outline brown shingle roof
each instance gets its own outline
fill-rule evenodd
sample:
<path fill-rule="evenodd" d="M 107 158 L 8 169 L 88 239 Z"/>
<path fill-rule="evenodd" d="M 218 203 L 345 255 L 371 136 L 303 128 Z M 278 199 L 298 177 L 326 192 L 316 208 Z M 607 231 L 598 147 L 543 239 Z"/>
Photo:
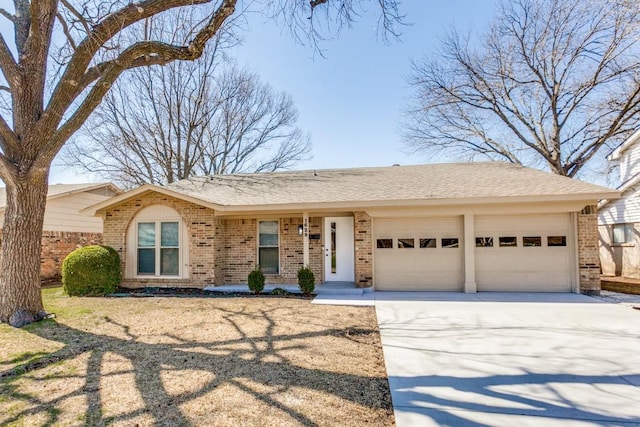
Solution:
<path fill-rule="evenodd" d="M 257 206 L 306 203 L 381 202 L 419 200 L 519 197 L 579 195 L 592 196 L 607 193 L 614 197 L 616 192 L 607 188 L 537 170 L 503 162 L 475 162 L 347 169 L 314 170 L 268 173 L 227 175 L 191 178 L 168 185 L 167 189 L 208 202 L 224 206 Z"/>

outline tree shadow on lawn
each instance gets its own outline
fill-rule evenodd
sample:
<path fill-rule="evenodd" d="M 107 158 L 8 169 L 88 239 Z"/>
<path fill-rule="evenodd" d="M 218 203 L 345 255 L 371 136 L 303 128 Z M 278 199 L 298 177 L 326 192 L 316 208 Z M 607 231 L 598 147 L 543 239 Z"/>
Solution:
<path fill-rule="evenodd" d="M 125 326 L 105 317 L 108 323 L 121 329 L 123 338 L 82 331 L 54 321 L 47 321 L 33 327 L 28 331 L 45 339 L 64 343 L 64 347 L 11 370 L 0 373 L 0 393 L 14 400 L 24 402 L 28 406 L 3 421 L 8 424 L 29 416 L 46 414 L 45 425 L 54 425 L 59 418 L 60 410 L 56 407 L 66 399 L 82 397 L 86 400 L 86 412 L 77 418 L 87 425 L 100 425 L 126 422 L 140 416 L 152 416 L 154 425 L 193 425 L 193 421 L 188 418 L 181 406 L 203 397 L 220 387 L 231 386 L 274 409 L 284 424 L 325 425 L 321 414 L 309 414 L 304 406 L 288 403 L 300 390 L 312 392 L 314 397 L 320 392 L 384 414 L 371 420 L 372 424 L 388 425 L 394 423 L 387 377 L 370 377 L 299 366 L 293 363 L 284 352 L 291 350 L 304 350 L 304 345 L 299 340 L 333 337 L 343 340 L 357 341 L 359 335 L 376 334 L 376 329 L 337 328 L 290 334 L 274 334 L 275 322 L 265 310 L 255 313 L 242 313 L 216 308 L 227 313 L 223 316 L 229 325 L 237 331 L 238 338 L 209 342 L 186 340 L 174 334 L 163 334 L 162 339 L 172 343 L 153 343 L 143 342 Z M 55 397 L 39 397 L 22 392 L 15 382 L 26 372 L 31 372 L 83 356 L 87 358 L 86 375 L 47 374 L 46 378 L 35 380 L 74 378 L 84 380 L 84 386 Z M 118 414 L 104 417 L 105 403 L 101 394 L 102 383 L 108 375 L 132 374 L 135 381 L 135 387 L 144 405 L 124 410 Z M 203 373 L 195 390 L 179 393 L 170 392 L 163 381 L 163 374 L 172 370 L 179 376 L 181 372 L 189 370 Z M 236 318 L 240 316 L 257 316 L 268 325 L 263 336 L 248 336 Z M 130 369 L 121 369 L 116 372 L 104 372 L 105 360 L 115 357 L 127 359 Z M 212 412 L 204 416 L 215 425 L 214 417 L 222 414 Z M 233 423 L 234 418 L 225 416 L 220 424 Z M 345 424 L 349 424 L 348 414 L 344 414 Z M 241 402 L 236 403 L 251 405 L 251 401 Z M 229 407 L 229 411 L 243 410 Z"/>

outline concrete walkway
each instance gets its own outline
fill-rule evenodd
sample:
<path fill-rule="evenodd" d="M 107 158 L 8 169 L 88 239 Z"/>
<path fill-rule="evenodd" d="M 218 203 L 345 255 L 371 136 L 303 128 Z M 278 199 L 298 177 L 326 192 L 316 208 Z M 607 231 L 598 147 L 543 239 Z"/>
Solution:
<path fill-rule="evenodd" d="M 626 305 L 606 303 L 600 300 L 575 294 L 530 294 L 480 293 L 471 295 L 442 293 L 393 293 L 375 292 L 375 301 L 397 426 L 640 426 L 640 312 Z"/>

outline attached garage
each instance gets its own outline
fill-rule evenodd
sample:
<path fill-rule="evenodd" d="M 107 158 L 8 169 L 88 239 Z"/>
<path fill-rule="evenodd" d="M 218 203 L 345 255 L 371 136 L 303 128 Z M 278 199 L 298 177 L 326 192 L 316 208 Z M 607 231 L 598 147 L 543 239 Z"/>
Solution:
<path fill-rule="evenodd" d="M 374 243 L 375 289 L 380 290 L 396 290 L 462 291 L 464 258 L 462 245 L 463 239 L 462 216 L 452 216 L 450 217 L 424 218 L 380 218 L 374 220 Z"/>
<path fill-rule="evenodd" d="M 570 292 L 572 287 L 572 278 L 575 261 L 571 218 L 569 214 L 551 214 L 547 215 L 485 216 L 475 216 L 475 235 L 476 245 L 475 250 L 476 282 L 478 291 L 522 291 L 545 292 Z"/>

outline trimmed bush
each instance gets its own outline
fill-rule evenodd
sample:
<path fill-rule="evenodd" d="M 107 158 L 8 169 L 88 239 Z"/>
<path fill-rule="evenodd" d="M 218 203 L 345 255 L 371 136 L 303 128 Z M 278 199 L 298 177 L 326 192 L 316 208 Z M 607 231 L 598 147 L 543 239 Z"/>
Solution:
<path fill-rule="evenodd" d="M 114 292 L 121 280 L 121 268 L 119 254 L 112 248 L 107 246 L 93 245 L 76 249 L 65 258 L 62 265 L 62 281 L 64 291 L 71 296 L 100 296 Z"/>
<path fill-rule="evenodd" d="M 265 275 L 257 268 L 249 273 L 248 278 L 248 286 L 251 291 L 255 294 L 259 294 L 264 289 L 265 279 Z"/>
<path fill-rule="evenodd" d="M 313 272 L 307 266 L 300 268 L 297 275 L 298 279 L 298 283 L 301 290 L 304 295 L 310 295 L 314 291 L 315 287 L 315 278 Z"/>

